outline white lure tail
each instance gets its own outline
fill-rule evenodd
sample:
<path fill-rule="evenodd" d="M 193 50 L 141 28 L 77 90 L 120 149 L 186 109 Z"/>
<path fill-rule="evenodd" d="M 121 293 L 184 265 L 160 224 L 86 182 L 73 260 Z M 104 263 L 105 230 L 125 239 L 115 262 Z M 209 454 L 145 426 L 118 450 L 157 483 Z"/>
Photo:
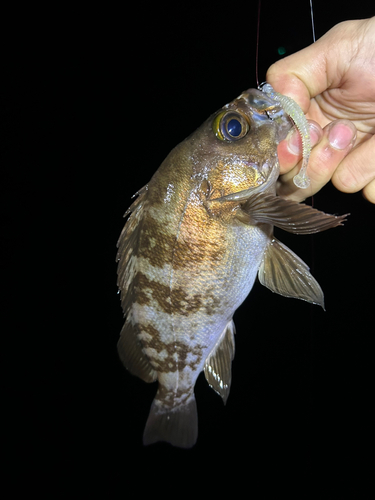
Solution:
<path fill-rule="evenodd" d="M 302 166 L 299 173 L 293 177 L 293 181 L 296 186 L 305 190 L 310 184 L 310 180 L 307 174 L 307 168 L 311 150 L 309 126 L 306 118 L 302 110 L 296 102 L 291 98 L 280 93 L 274 91 L 273 87 L 270 84 L 266 83 L 260 87 L 262 91 L 275 101 L 279 103 L 284 111 L 294 122 L 301 136 L 303 151 L 303 157 Z"/>

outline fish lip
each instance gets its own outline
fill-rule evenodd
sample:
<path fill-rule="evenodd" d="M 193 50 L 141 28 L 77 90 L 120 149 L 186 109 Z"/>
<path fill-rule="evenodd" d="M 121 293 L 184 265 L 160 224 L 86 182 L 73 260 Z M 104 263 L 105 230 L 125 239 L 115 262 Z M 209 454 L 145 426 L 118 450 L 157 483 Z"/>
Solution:
<path fill-rule="evenodd" d="M 237 99 L 244 99 L 250 108 L 255 108 L 258 112 L 268 108 L 275 106 L 275 101 L 266 94 L 259 90 L 254 88 L 250 88 L 243 92 L 241 94 Z M 259 101 L 255 100 L 259 98 Z"/>
<path fill-rule="evenodd" d="M 294 124 L 290 117 L 285 112 L 279 103 L 260 90 L 251 88 L 241 93 L 242 94 L 228 106 L 238 107 L 247 114 L 252 121 L 256 123 L 263 124 L 267 120 L 275 126 L 277 131 L 277 137 L 278 143 L 285 139 L 289 131 L 293 128 Z M 247 109 L 242 109 L 244 107 Z"/>

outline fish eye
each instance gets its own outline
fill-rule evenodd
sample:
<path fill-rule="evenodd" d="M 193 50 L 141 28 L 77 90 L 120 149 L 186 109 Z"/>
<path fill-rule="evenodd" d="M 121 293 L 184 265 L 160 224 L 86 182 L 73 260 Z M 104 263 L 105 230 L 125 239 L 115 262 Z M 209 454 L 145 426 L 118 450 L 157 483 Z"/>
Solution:
<path fill-rule="evenodd" d="M 242 130 L 242 126 L 239 120 L 233 118 L 228 121 L 227 126 L 228 133 L 233 137 L 237 137 L 241 134 Z"/>
<path fill-rule="evenodd" d="M 213 130 L 215 134 L 220 140 L 229 141 L 234 141 L 238 140 L 242 138 L 248 133 L 249 129 L 249 124 L 247 120 L 241 113 L 232 111 L 221 111 L 215 118 L 213 124 Z"/>

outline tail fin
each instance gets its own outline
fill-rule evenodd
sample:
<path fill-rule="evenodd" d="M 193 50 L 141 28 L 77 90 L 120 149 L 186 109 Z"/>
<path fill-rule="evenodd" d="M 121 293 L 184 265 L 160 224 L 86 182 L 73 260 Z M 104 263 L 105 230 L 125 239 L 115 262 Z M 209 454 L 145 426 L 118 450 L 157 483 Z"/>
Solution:
<path fill-rule="evenodd" d="M 148 445 L 160 441 L 165 441 L 176 447 L 187 448 L 191 448 L 196 443 L 198 432 L 198 423 L 196 403 L 194 393 L 185 403 L 175 408 L 166 408 L 156 396 L 152 404 L 143 437 L 143 444 Z"/>

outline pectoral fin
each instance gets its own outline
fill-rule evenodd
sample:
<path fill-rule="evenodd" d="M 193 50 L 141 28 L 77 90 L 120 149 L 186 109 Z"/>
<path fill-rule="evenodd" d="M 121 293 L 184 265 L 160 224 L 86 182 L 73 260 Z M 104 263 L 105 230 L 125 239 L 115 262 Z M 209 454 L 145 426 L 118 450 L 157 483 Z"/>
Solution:
<path fill-rule="evenodd" d="M 298 298 L 319 305 L 324 309 L 324 296 L 322 290 L 317 282 L 310 273 L 308 267 L 300 258 L 284 245 L 275 238 L 273 238 L 266 249 L 263 260 L 258 272 L 258 276 L 261 283 L 272 291 L 284 296 Z"/>
<path fill-rule="evenodd" d="M 209 384 L 222 398 L 225 404 L 230 391 L 231 379 L 231 365 L 234 355 L 235 346 L 234 345 L 234 339 L 235 327 L 232 319 L 226 326 L 221 335 L 217 343 L 207 359 L 204 366 L 204 372 L 206 379 Z"/>
<path fill-rule="evenodd" d="M 243 222 L 250 224 L 264 223 L 272 225 L 289 232 L 297 234 L 310 234 L 326 230 L 340 225 L 344 222 L 347 215 L 339 216 L 329 215 L 315 209 L 310 206 L 289 200 L 270 194 L 258 193 L 250 198 L 241 205 L 241 209 L 238 214 L 238 218 Z"/>

